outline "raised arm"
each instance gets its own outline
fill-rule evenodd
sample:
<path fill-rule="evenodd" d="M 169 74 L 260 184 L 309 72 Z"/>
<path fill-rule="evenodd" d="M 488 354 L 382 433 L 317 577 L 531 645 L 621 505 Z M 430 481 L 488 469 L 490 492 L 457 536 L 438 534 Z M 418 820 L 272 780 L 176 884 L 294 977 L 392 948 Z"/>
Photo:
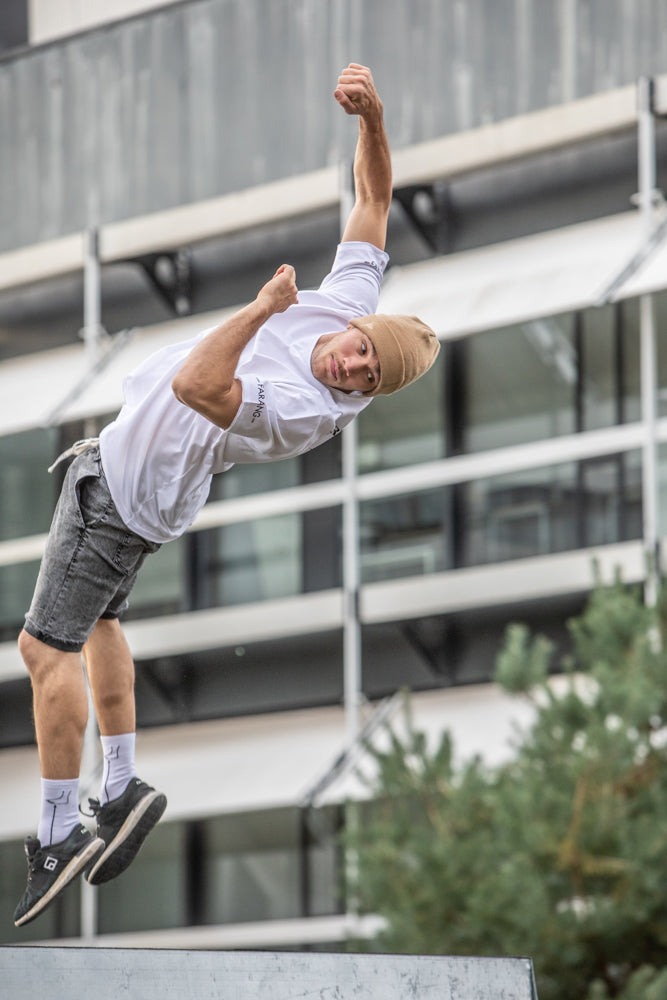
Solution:
<path fill-rule="evenodd" d="M 225 428 L 230 426 L 242 402 L 242 384 L 236 377 L 236 370 L 242 351 L 259 329 L 274 313 L 283 312 L 298 299 L 294 268 L 289 265 L 282 265 L 260 291 L 254 301 L 236 313 L 201 340 L 188 356 L 172 381 L 172 389 L 177 399 L 218 426 Z"/>
<path fill-rule="evenodd" d="M 352 62 L 340 75 L 334 96 L 346 113 L 359 116 L 359 133 L 354 162 L 355 202 L 342 236 L 342 241 L 365 241 L 384 250 L 386 239 L 387 221 L 392 195 L 391 157 L 383 120 L 383 106 L 375 87 L 371 72 L 367 67 Z"/>

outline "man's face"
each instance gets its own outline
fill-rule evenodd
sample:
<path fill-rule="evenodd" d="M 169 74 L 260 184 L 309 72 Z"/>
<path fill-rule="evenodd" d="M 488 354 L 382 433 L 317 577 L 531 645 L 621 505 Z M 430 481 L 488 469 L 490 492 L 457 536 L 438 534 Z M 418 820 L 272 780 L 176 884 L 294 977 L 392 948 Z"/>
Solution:
<path fill-rule="evenodd" d="M 369 392 L 378 384 L 380 372 L 379 363 L 373 344 L 368 335 L 356 327 L 350 324 L 346 330 L 336 333 L 323 335 L 317 342 L 311 354 L 311 370 L 315 378 L 325 386 L 347 392 L 357 391 Z"/>

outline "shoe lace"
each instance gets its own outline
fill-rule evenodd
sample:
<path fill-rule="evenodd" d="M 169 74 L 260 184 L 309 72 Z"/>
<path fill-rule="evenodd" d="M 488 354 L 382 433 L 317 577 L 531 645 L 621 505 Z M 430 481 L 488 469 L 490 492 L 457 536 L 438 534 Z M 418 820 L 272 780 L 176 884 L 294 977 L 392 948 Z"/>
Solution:
<path fill-rule="evenodd" d="M 88 803 L 91 811 L 87 812 L 80 804 L 79 809 L 82 815 L 89 817 L 96 817 L 102 812 L 102 807 L 98 798 L 88 798 Z"/>

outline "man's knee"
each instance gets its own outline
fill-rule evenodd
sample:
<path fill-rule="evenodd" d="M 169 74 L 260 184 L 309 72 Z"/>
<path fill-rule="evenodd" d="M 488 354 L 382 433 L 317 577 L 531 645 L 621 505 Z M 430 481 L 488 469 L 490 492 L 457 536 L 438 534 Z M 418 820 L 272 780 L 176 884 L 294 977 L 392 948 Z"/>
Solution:
<path fill-rule="evenodd" d="M 109 618 L 99 618 L 96 624 L 92 634 L 107 636 L 116 634 L 117 632 L 121 631 L 121 626 L 118 618 L 114 617 Z"/>
<path fill-rule="evenodd" d="M 37 640 L 24 629 L 19 633 L 18 642 L 18 646 L 20 654 L 29 672 L 32 673 L 41 657 L 41 652 L 39 647 L 45 645 Z"/>
<path fill-rule="evenodd" d="M 33 682 L 40 679 L 44 672 L 52 670 L 61 658 L 73 654 L 64 654 L 33 636 L 23 628 L 18 638 L 18 649 Z"/>

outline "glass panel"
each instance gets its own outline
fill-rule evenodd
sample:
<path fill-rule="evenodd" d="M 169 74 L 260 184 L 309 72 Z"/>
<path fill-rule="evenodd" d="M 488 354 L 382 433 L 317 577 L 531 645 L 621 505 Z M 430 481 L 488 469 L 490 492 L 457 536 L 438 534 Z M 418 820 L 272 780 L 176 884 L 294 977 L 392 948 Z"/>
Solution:
<path fill-rule="evenodd" d="M 591 430 L 612 425 L 617 422 L 618 408 L 618 360 L 616 346 L 615 321 L 615 307 L 610 305 L 599 308 L 587 310 L 581 314 L 582 330 L 582 370 L 583 374 L 582 397 L 582 430 Z"/>
<path fill-rule="evenodd" d="M 237 464 L 227 471 L 213 477 L 209 499 L 213 500 L 228 499 L 295 486 L 301 482 L 299 462 L 299 457 L 282 461 L 253 464 Z"/>
<path fill-rule="evenodd" d="M 658 499 L 659 533 L 664 538 L 667 534 L 667 444 L 660 444 L 658 450 Z M 640 525 L 640 538 L 642 533 L 642 528 Z"/>
<path fill-rule="evenodd" d="M 622 539 L 622 531 L 620 522 L 622 498 L 620 494 L 620 478 L 622 474 L 622 460 L 617 457 L 607 459 L 593 460 L 582 463 L 581 472 L 584 540 L 586 545 L 597 545 L 611 543 Z"/>
<path fill-rule="evenodd" d="M 206 823 L 206 844 L 204 870 L 204 903 L 203 922 L 210 924 L 292 918 L 300 916 L 300 885 L 299 852 L 300 837 L 299 814 L 297 809 L 279 809 L 219 817 Z"/>
<path fill-rule="evenodd" d="M 622 481 L 619 488 L 623 498 L 622 509 L 622 534 L 620 540 L 642 539 L 643 529 L 642 486 L 642 455 L 640 451 L 632 451 L 622 456 Z M 664 473 L 667 477 L 667 463 L 664 468 Z M 662 472 L 662 467 L 659 467 L 659 476 Z M 667 525 L 666 521 L 662 521 L 663 526 Z"/>
<path fill-rule="evenodd" d="M 358 417 L 359 447 L 359 472 L 366 472 L 435 460 L 444 456 L 443 349 L 431 369 L 417 382 L 391 397 L 378 396 Z"/>
<path fill-rule="evenodd" d="M 476 565 L 552 553 L 580 547 L 612 543 L 641 536 L 641 453 L 633 452 L 627 455 L 574 463 L 521 472 L 465 484 L 461 487 L 463 502 L 463 541 L 464 565 Z"/>
<path fill-rule="evenodd" d="M 622 357 L 623 418 L 624 422 L 634 422 L 641 419 L 640 383 L 638 300 L 634 299 L 620 303 L 622 339 L 621 343 Z M 658 347 L 660 360 L 660 351 L 661 331 L 658 327 Z M 667 379 L 659 384 L 667 385 Z"/>
<path fill-rule="evenodd" d="M 577 548 L 577 467 L 573 462 L 562 465 L 501 476 L 466 484 L 462 487 L 463 505 L 464 565 L 477 565 Z"/>
<path fill-rule="evenodd" d="M 138 574 L 136 583 L 130 596 L 130 605 L 128 617 L 138 617 L 153 613 L 170 614 L 183 610 L 184 604 L 184 552 L 186 539 L 179 538 L 164 545 L 155 553 L 147 557 Z"/>
<path fill-rule="evenodd" d="M 344 887 L 340 868 L 343 858 L 340 843 L 340 832 L 344 824 L 344 813 L 342 807 L 334 806 L 304 809 L 299 815 L 304 826 L 304 841 L 307 845 L 308 885 L 307 914 L 303 915 L 319 916 L 342 912 Z"/>
<path fill-rule="evenodd" d="M 25 614 L 28 610 L 31 600 L 39 569 L 39 560 L 0 567 L 0 635 L 13 632 L 5 637 L 14 639 L 23 624 Z"/>
<path fill-rule="evenodd" d="M 338 863 L 339 855 L 336 840 L 332 839 L 328 842 L 312 845 L 309 849 L 310 879 L 310 916 L 322 916 L 341 911 L 341 905 L 339 899 L 341 894 L 340 875 Z"/>
<path fill-rule="evenodd" d="M 185 823 L 165 823 L 159 825 L 147 840 L 133 864 L 131 878 L 120 878 L 106 884 L 98 896 L 98 933 L 107 933 L 178 927 L 186 924 L 186 880 Z"/>
<path fill-rule="evenodd" d="M 446 562 L 445 502 L 446 494 L 443 488 L 397 498 L 364 502 L 360 506 L 361 564 L 362 582 L 432 573 L 444 569 Z"/>
<path fill-rule="evenodd" d="M 342 508 L 338 507 L 307 511 L 302 514 L 303 560 L 303 589 L 305 593 L 342 586 Z"/>
<path fill-rule="evenodd" d="M 214 575 L 214 604 L 228 605 L 268 599 L 275 599 L 300 593 L 302 589 L 301 516 L 295 513 L 222 527 L 215 532 Z"/>
<path fill-rule="evenodd" d="M 4 540 L 28 536 L 48 531 L 55 504 L 55 492 L 54 479 L 46 472 L 54 457 L 57 439 L 55 430 L 40 429 L 0 438 L 0 540 Z"/>
<path fill-rule="evenodd" d="M 658 396 L 659 416 L 667 416 L 667 292 L 654 295 L 655 322 L 658 358 Z M 639 309 L 637 301 L 637 315 Z"/>
<path fill-rule="evenodd" d="M 0 702 L 0 748 L 24 746 L 34 746 L 35 736 L 32 705 L 33 701 L 31 683 L 26 669 L 23 676 L 13 680 L 6 680 L 2 682 Z M 15 664 L 17 668 L 21 665 L 17 649 Z M 16 639 L 16 632 L 13 633 L 12 640 Z"/>
<path fill-rule="evenodd" d="M 465 341 L 465 404 L 464 449 L 471 452 L 547 438 L 575 432 L 575 392 L 578 375 L 573 333 L 575 316 L 568 314 L 560 317 L 541 319 L 472 336 Z"/>

